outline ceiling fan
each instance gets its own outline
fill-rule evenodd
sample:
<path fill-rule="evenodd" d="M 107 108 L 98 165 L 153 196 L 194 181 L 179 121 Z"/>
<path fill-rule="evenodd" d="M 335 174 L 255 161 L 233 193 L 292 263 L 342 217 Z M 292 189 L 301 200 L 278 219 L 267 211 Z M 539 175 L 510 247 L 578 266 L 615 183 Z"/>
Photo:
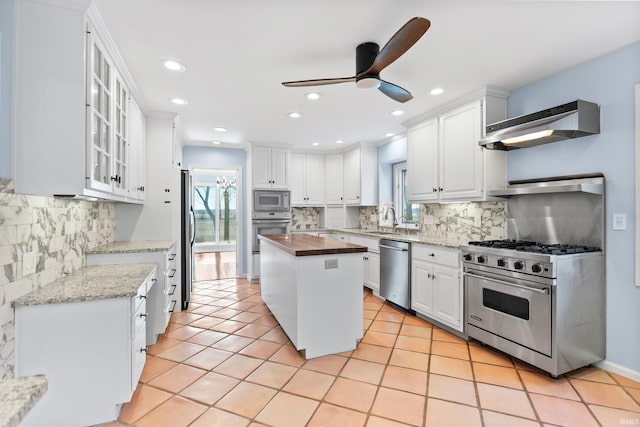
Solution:
<path fill-rule="evenodd" d="M 297 87 L 327 85 L 355 81 L 358 88 L 377 88 L 386 95 L 399 102 L 407 102 L 413 98 L 410 92 L 395 84 L 380 79 L 379 74 L 382 70 L 395 61 L 417 42 L 430 27 L 430 21 L 421 17 L 416 17 L 411 19 L 398 30 L 380 51 L 378 43 L 366 42 L 356 46 L 356 75 L 351 77 L 306 80 L 286 82 L 281 83 L 287 87 Z"/>

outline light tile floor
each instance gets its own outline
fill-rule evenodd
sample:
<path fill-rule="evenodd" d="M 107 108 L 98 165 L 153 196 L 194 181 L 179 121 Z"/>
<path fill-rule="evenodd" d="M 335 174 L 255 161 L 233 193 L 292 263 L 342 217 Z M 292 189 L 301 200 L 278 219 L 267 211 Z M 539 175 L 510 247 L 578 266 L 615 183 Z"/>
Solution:
<path fill-rule="evenodd" d="M 615 426 L 640 424 L 640 383 L 593 367 L 580 369 L 555 380 L 534 368 L 475 342 L 469 343 L 429 323 L 386 304 L 368 292 L 364 292 L 364 336 L 356 351 L 305 360 L 297 353 L 260 297 L 259 286 L 238 278 L 196 283 L 188 311 L 174 314 L 167 330 L 156 345 L 149 347 L 147 361 L 140 382 L 131 402 L 125 405 L 118 420 L 100 427 L 129 425 L 161 427 L 326 426 L 350 427 L 433 426 Z"/>

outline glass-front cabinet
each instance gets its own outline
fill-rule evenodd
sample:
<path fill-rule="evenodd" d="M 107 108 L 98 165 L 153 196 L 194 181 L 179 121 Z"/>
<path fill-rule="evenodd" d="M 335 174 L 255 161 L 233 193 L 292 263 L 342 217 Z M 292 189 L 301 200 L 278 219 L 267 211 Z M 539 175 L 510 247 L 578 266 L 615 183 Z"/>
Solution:
<path fill-rule="evenodd" d="M 87 146 L 88 163 L 87 172 L 89 188 L 121 196 L 141 199 L 136 191 L 130 188 L 131 173 L 130 154 L 130 110 L 131 94 L 126 82 L 109 55 L 101 39 L 90 26 L 87 32 L 87 79 L 89 86 L 87 92 Z M 144 162 L 144 157 L 134 156 L 135 161 Z"/>

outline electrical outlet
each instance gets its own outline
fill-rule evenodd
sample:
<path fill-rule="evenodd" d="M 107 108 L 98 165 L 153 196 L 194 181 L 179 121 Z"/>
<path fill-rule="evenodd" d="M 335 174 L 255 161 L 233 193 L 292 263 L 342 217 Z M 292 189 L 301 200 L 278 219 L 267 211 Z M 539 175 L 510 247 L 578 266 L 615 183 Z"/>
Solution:
<path fill-rule="evenodd" d="M 615 230 L 619 231 L 623 231 L 627 229 L 627 216 L 626 214 L 618 213 L 614 213 L 613 216 L 613 224 L 612 229 Z"/>
<path fill-rule="evenodd" d="M 23 254 L 23 276 L 34 274 L 36 271 L 36 255 L 35 251 L 31 251 Z"/>

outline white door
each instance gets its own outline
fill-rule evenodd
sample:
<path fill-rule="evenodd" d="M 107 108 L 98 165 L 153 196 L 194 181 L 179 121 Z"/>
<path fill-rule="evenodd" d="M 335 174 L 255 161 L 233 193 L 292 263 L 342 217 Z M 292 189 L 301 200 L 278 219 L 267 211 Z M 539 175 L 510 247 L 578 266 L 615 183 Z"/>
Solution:
<path fill-rule="evenodd" d="M 285 149 L 281 149 L 271 148 L 271 172 L 272 188 L 285 189 L 289 188 L 289 179 L 288 162 L 289 152 Z"/>
<path fill-rule="evenodd" d="M 325 159 L 326 204 L 344 204 L 343 189 L 343 154 L 338 154 L 336 155 L 327 155 Z"/>
<path fill-rule="evenodd" d="M 255 188 L 271 188 L 271 149 L 264 147 L 254 147 L 252 151 L 252 162 L 253 184 Z"/>
<path fill-rule="evenodd" d="M 462 285 L 459 274 L 459 270 L 453 268 L 442 266 L 434 266 L 433 273 L 434 278 L 433 283 L 433 317 L 442 322 L 453 327 L 458 330 L 462 330 Z"/>
<path fill-rule="evenodd" d="M 324 176 L 323 169 L 324 163 L 323 156 L 317 155 L 307 155 L 305 163 L 305 177 L 307 204 L 318 205 L 324 203 Z M 292 189 L 294 184 L 292 181 Z"/>
<path fill-rule="evenodd" d="M 348 204 L 360 204 L 360 199 L 361 177 L 360 175 L 361 165 L 360 161 L 361 157 L 360 149 L 355 149 L 344 154 L 344 192 L 345 202 Z"/>
<path fill-rule="evenodd" d="M 296 205 L 307 205 L 306 177 L 306 168 L 305 166 L 306 158 L 305 154 L 291 153 L 291 174 L 292 178 L 291 187 L 291 204 Z"/>
<path fill-rule="evenodd" d="M 433 275 L 434 274 L 433 265 L 414 258 L 412 262 L 411 293 L 411 308 L 417 312 L 424 315 L 432 315 L 433 311 L 433 288 L 434 284 Z"/>
<path fill-rule="evenodd" d="M 366 256 L 368 261 L 365 263 L 367 271 L 366 272 L 366 280 L 369 287 L 379 293 L 380 273 L 380 258 L 379 254 L 368 252 Z"/>
<path fill-rule="evenodd" d="M 482 149 L 478 144 L 481 134 L 481 105 L 480 100 L 466 105 L 440 117 L 440 148 L 441 152 L 440 175 L 441 199 L 451 199 L 480 197 L 482 193 Z"/>
<path fill-rule="evenodd" d="M 434 200 L 438 198 L 438 123 L 437 119 L 434 119 L 409 129 L 408 134 L 407 157 L 407 198 L 411 201 L 423 201 Z"/>

